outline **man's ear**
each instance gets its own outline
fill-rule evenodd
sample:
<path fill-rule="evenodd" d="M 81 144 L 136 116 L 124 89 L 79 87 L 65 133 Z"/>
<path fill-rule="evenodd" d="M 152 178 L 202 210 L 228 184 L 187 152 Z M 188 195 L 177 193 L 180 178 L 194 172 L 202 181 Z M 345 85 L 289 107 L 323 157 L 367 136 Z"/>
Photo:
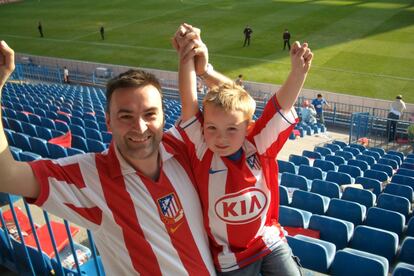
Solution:
<path fill-rule="evenodd" d="M 110 132 L 112 132 L 110 125 L 110 115 L 107 111 L 105 114 L 105 122 L 107 127 L 107 131 Z"/>

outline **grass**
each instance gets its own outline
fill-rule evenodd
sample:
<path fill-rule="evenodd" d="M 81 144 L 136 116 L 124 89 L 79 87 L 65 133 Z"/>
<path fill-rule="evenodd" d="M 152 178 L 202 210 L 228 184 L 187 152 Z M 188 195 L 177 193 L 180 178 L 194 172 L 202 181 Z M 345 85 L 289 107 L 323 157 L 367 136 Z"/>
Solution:
<path fill-rule="evenodd" d="M 288 27 L 294 40 L 307 41 L 316 55 L 305 87 L 310 88 L 391 100 L 398 94 L 403 94 L 406 101 L 414 104 L 414 0 L 379 0 L 375 1 L 341 0 L 290 0 L 280 1 L 258 0 L 219 0 L 213 1 L 191 0 L 154 0 L 148 1 L 104 0 L 97 1 L 33 0 L 0 6 L 0 39 L 4 39 L 18 52 L 73 59 L 172 70 L 177 71 L 177 57 L 170 44 L 170 39 L 180 23 L 187 22 L 202 28 L 202 36 L 209 48 L 211 61 L 218 70 L 234 78 L 241 73 L 250 81 L 277 83 L 282 84 L 290 69 L 288 51 L 282 51 L 282 31 Z M 251 47 L 242 48 L 243 28 L 248 23 L 253 30 Z M 101 24 L 105 26 L 106 40 L 100 41 L 99 28 Z M 38 20 L 42 22 L 45 38 L 40 38 L 37 29 Z"/>

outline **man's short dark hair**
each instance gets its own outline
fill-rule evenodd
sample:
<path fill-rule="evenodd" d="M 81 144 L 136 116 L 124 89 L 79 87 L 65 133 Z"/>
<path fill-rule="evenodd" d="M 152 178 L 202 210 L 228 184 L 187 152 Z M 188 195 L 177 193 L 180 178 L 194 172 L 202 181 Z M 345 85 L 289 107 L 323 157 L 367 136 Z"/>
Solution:
<path fill-rule="evenodd" d="M 106 110 L 109 114 L 109 109 L 112 95 L 115 90 L 121 88 L 138 88 L 143 87 L 147 85 L 151 85 L 155 87 L 159 92 L 162 98 L 162 91 L 160 82 L 154 74 L 141 70 L 131 69 L 119 75 L 108 81 L 106 88 L 106 100 L 107 98 Z"/>
<path fill-rule="evenodd" d="M 322 94 L 317 94 L 318 99 L 320 97 L 322 97 Z"/>

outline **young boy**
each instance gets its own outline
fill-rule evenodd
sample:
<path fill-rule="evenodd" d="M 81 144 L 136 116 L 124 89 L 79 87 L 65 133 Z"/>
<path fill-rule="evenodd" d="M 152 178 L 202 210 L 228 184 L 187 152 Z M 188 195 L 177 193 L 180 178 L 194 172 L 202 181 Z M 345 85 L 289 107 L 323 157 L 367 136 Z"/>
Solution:
<path fill-rule="evenodd" d="M 300 272 L 289 248 L 278 220 L 279 200 L 276 157 L 298 120 L 293 105 L 304 83 L 313 55 L 305 43 L 301 47 L 297 41 L 292 47 L 291 56 L 292 70 L 287 80 L 275 95 L 271 97 L 259 119 L 253 123 L 252 118 L 255 108 L 255 101 L 244 89 L 230 82 L 211 89 L 203 100 L 203 114 L 198 109 L 194 63 L 199 47 L 202 43 L 197 31 L 194 41 L 180 46 L 180 58 L 179 83 L 182 106 L 181 134 L 189 150 L 192 164 L 198 183 L 199 196 L 202 202 L 205 226 L 210 238 L 210 245 L 217 272 L 221 275 L 283 275 L 299 275 Z M 211 74 L 217 74 L 210 68 L 200 76 L 208 82 Z M 185 25 L 182 36 L 190 36 L 194 31 L 191 26 Z"/>

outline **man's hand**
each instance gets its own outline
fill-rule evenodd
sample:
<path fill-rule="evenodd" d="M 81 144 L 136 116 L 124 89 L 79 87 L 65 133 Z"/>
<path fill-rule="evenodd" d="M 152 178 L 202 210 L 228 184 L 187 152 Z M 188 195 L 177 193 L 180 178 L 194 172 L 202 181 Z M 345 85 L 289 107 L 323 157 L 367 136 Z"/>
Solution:
<path fill-rule="evenodd" d="M 206 72 L 208 63 L 208 50 L 206 46 L 202 41 L 200 36 L 201 30 L 188 24 L 184 23 L 179 27 L 172 40 L 173 47 L 176 49 L 180 57 L 180 62 L 185 62 L 194 57 L 195 66 L 195 70 L 197 75 L 201 75 Z"/>
<path fill-rule="evenodd" d="M 306 42 L 301 45 L 297 40 L 292 46 L 291 49 L 290 53 L 291 57 L 292 71 L 297 71 L 305 74 L 309 71 L 313 57 L 313 54 L 311 50 Z"/>
<path fill-rule="evenodd" d="M 6 43 L 4 40 L 0 41 L 0 88 L 3 86 L 14 70 L 15 69 L 14 56 L 14 52 Z"/>

